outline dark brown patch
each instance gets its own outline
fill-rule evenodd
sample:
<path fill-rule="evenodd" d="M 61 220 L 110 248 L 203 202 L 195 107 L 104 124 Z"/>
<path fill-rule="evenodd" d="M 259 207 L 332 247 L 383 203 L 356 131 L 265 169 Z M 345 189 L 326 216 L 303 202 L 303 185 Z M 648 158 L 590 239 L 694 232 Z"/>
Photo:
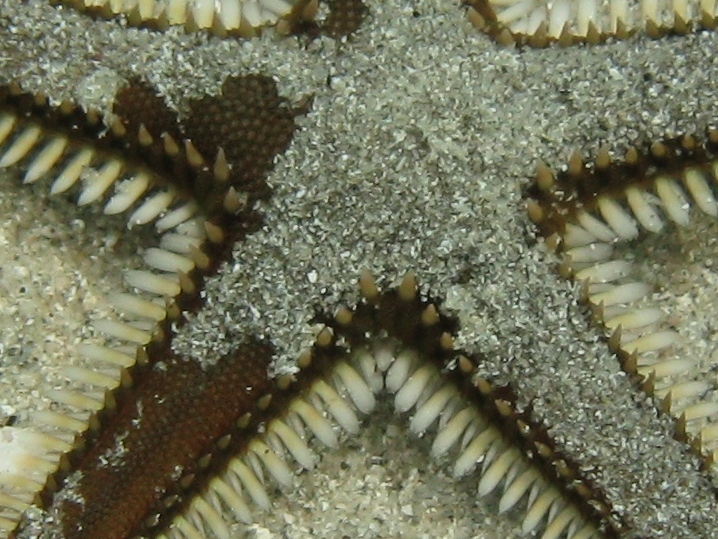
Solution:
<path fill-rule="evenodd" d="M 318 21 L 311 18 L 294 19 L 291 28 L 292 33 L 306 36 L 313 40 L 323 35 L 336 39 L 351 36 L 364 23 L 369 12 L 368 8 L 362 0 L 322 0 L 322 4 L 326 5 L 328 11 L 324 20 Z"/>
<path fill-rule="evenodd" d="M 329 9 L 329 13 L 322 27 L 323 31 L 328 35 L 336 38 L 353 34 L 363 23 L 368 13 L 368 9 L 362 0 L 327 0 L 327 4 Z"/>
<path fill-rule="evenodd" d="M 206 165 L 194 173 L 200 175 L 209 174 L 221 147 L 231 167 L 230 176 L 220 193 L 214 193 L 207 187 L 207 181 L 191 183 L 189 187 L 196 199 L 208 208 L 214 208 L 228 186 L 232 186 L 248 196 L 247 205 L 251 206 L 255 200 L 269 196 L 269 189 L 264 180 L 276 157 L 286 150 L 297 128 L 295 117 L 308 112 L 311 100 L 306 99 L 296 108 L 290 107 L 286 99 L 280 97 L 273 78 L 257 74 L 228 77 L 223 84 L 221 95 L 189 100 L 190 113 L 186 120 L 180 122 L 178 116 L 147 81 L 133 80 L 117 94 L 114 108 L 128 132 L 136 135 L 142 125 L 157 139 L 148 147 L 140 148 L 146 159 L 163 167 L 173 167 L 172 175 L 183 184 L 189 183 L 181 169 L 177 170 L 165 154 L 160 135 L 167 133 L 180 145 L 189 139 L 203 157 Z"/>
<path fill-rule="evenodd" d="M 113 106 L 113 113 L 117 115 L 122 123 L 129 132 L 136 133 L 142 125 L 151 133 L 157 136 L 167 133 L 173 137 L 177 142 L 181 142 L 184 137 L 176 112 L 169 107 L 164 99 L 150 83 L 142 79 L 132 78 L 127 85 L 117 92 Z"/>
<path fill-rule="evenodd" d="M 291 108 L 285 99 L 280 96 L 273 78 L 257 74 L 228 77 L 223 84 L 221 95 L 205 97 L 190 101 L 190 114 L 183 123 L 185 136 L 193 141 L 198 150 L 213 162 L 219 148 L 223 149 L 228 161 L 232 164 L 231 184 L 245 191 L 261 196 L 268 194 L 264 178 L 273 165 L 275 157 L 286 150 L 297 127 L 295 117 L 308 111 L 308 101 L 297 108 Z"/>

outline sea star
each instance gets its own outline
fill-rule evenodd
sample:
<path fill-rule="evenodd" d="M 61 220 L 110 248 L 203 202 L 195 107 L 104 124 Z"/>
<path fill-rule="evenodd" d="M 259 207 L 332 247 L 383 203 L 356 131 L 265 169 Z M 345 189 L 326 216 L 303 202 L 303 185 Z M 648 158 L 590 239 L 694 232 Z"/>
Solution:
<path fill-rule="evenodd" d="M 666 131 L 696 131 L 717 116 L 710 85 L 715 71 L 715 35 L 703 34 L 662 42 L 639 40 L 594 49 L 523 51 L 501 49 L 469 27 L 457 7 L 440 2 L 372 4 L 370 21 L 349 43 L 277 41 L 270 36 L 244 44 L 118 28 L 116 23 L 90 21 L 40 2 L 18 5 L 3 4 L 5 17 L 21 12 L 27 24 L 20 28 L 4 25 L 6 73 L 59 98 L 78 91 L 87 103 L 96 87 L 107 97 L 105 82 L 142 72 L 182 108 L 181 96 L 197 85 L 216 90 L 224 73 L 260 69 L 271 71 L 287 95 L 315 94 L 314 110 L 303 122 L 304 131 L 270 178 L 276 196 L 264 207 L 267 228 L 236 249 L 235 262 L 207 287 L 208 309 L 193 320 L 192 330 L 176 344 L 196 357 L 223 354 L 237 331 L 261 332 L 278 347 L 275 370 L 284 372 L 312 338 L 313 305 L 331 309 L 343 299 L 355 303 L 352 284 L 362 267 L 369 266 L 389 281 L 414 266 L 428 289 L 441 296 L 460 321 L 459 345 L 485 354 L 484 375 L 519 382 L 523 401 L 533 398 L 536 411 L 555 427 L 552 431 L 604 487 L 642 535 L 709 537 L 714 527 L 715 502 L 695 463 L 669 435 L 669 424 L 652 418 L 650 409 L 621 374 L 596 333 L 587 324 L 566 285 L 554 277 L 524 215 L 517 188 L 530 176 L 537 156 L 555 164 L 570 148 L 607 140 L 621 147 L 634 137 L 662 138 Z M 295 520 L 286 526 L 301 530 L 303 525 Z"/>

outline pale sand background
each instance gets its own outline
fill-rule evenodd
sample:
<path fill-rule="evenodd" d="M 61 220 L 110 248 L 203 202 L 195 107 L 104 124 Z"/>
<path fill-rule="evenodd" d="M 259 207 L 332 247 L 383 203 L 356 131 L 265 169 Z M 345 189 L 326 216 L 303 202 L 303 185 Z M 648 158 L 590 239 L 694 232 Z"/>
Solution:
<path fill-rule="evenodd" d="M 262 39 L 246 42 L 124 28 L 116 21 L 95 21 L 45 2 L 0 0 L 0 73 L 3 80 L 21 78 L 27 87 L 58 98 L 75 97 L 89 104 L 107 105 L 118 82 L 136 73 L 149 77 L 181 111 L 188 97 L 218 90 L 225 75 L 259 71 L 272 74 L 290 101 L 313 93 L 315 106 L 269 180 L 276 194 L 265 209 L 267 229 L 236 249 L 235 260 L 208 287 L 210 311 L 201 314 L 177 342 L 182 350 L 209 357 L 232 345 L 232 335 L 248 329 L 266 334 L 281 351 L 275 366 L 281 371 L 312 338 L 307 322 L 315 306 L 355 300 L 355 279 L 361 267 L 370 266 L 385 282 L 393 282 L 413 266 L 425 288 L 441 296 L 463 324 L 459 344 L 487 355 L 486 374 L 515 382 L 568 449 L 607 492 L 616 507 L 634 523 L 637 536 L 718 538 L 718 510 L 713 493 L 683 446 L 669 439 L 670 421 L 655 418 L 652 408 L 628 383 L 576 302 L 570 285 L 557 278 L 524 213 L 520 192 L 539 157 L 558 167 L 576 146 L 592 151 L 607 140 L 621 151 L 635 137 L 659 138 L 676 132 L 702 129 L 718 116 L 715 86 L 718 76 L 718 35 L 709 33 L 654 41 L 640 39 L 591 48 L 516 50 L 501 48 L 471 28 L 454 2 L 370 2 L 371 18 L 350 42 Z M 21 188 L 13 171 L 3 174 L 0 201 L 0 320 L 0 415 L 29 425 L 28 411 L 48 404 L 38 394 L 43 383 L 58 385 L 61 364 L 76 361 L 71 351 L 88 320 L 101 317 L 104 293 L 118 282 L 119 269 L 133 264 L 134 232 L 114 247 L 121 228 L 97 219 L 91 211 L 79 214 L 68 204 L 39 197 L 45 186 Z M 249 537 L 513 537 L 521 534 L 515 522 L 494 515 L 496 501 L 476 501 L 474 478 L 455 484 L 444 465 L 429 462 L 426 442 L 415 442 L 386 405 L 360 437 L 324 459 L 318 470 L 297 476 L 297 490 L 276 500 L 275 510 L 249 532 Z M 709 326 L 702 338 L 715 340 Z"/>

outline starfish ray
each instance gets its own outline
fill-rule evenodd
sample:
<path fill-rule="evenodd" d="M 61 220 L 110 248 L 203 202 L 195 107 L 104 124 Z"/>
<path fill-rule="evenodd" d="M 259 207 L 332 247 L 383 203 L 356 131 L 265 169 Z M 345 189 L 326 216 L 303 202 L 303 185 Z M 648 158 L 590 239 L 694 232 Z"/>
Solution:
<path fill-rule="evenodd" d="M 582 293 L 594 312 L 595 318 L 608 330 L 610 348 L 617 353 L 625 370 L 636 377 L 645 391 L 654 398 L 659 409 L 677 418 L 677 436 L 688 441 L 706 460 L 706 466 L 711 470 L 716 457 L 714 416 L 717 412 L 710 375 L 712 364 L 709 357 L 692 359 L 690 351 L 681 345 L 682 337 L 675 329 L 688 332 L 681 321 L 666 322 L 658 300 L 651 290 L 659 287 L 650 276 L 657 270 L 633 268 L 630 255 L 641 251 L 636 246 L 628 254 L 620 249 L 622 243 L 637 241 L 642 233 L 662 234 L 667 222 L 679 228 L 690 227 L 692 213 L 698 212 L 714 218 L 718 213 L 711 184 L 715 181 L 713 148 L 718 132 L 710 128 L 704 145 L 691 135 L 654 143 L 643 155 L 635 148 L 628 149 L 624 162 L 612 163 L 607 149 L 602 149 L 589 170 L 579 154 L 574 154 L 558 185 L 552 172 L 539 164 L 535 193 L 539 196 L 528 205 L 531 216 L 548 234 L 557 233 L 550 242 L 560 237 L 565 251 L 560 272 L 582 283 Z M 550 221 L 559 226 L 549 233 Z M 634 257 L 639 262 L 650 255 Z M 611 252 L 614 247 L 619 248 L 615 256 Z"/>
<path fill-rule="evenodd" d="M 118 44 L 129 42 L 133 55 L 142 46 L 145 64 L 136 68 L 150 74 L 173 103 L 195 82 L 181 76 L 187 70 L 202 74 L 203 85 L 217 89 L 217 52 L 224 50 L 223 70 L 242 71 L 240 61 L 272 68 L 285 91 L 300 95 L 317 89 L 317 112 L 305 120 L 316 129 L 306 129 L 270 180 L 277 189 L 276 200 L 267 206 L 267 231 L 236 249 L 236 263 L 226 269 L 236 277 L 221 277 L 208 286 L 208 299 L 223 319 L 201 314 L 182 347 L 217 356 L 235 328 L 259 329 L 278 346 L 276 370 L 287 370 L 297 351 L 313 340 L 308 304 L 336 305 L 345 293 L 343 285 L 365 265 L 374 266 L 377 274 L 394 275 L 401 269 L 416 266 L 430 287 L 446 296 L 446 305 L 458 314 L 462 329 L 458 337 L 462 347 L 476 346 L 494 352 L 484 374 L 517 380 L 561 439 L 632 516 L 641 534 L 655 526 L 674 536 L 710 536 L 713 500 L 694 463 L 668 435 L 668 426 L 645 414 L 649 408 L 639 402 L 573 301 L 571 291 L 544 267 L 539 248 L 525 245 L 532 234 L 519 206 L 517 190 L 539 153 L 555 164 L 564 150 L 604 136 L 624 145 L 639 132 L 655 140 L 669 130 L 692 132 L 716 115 L 711 100 L 698 105 L 691 96 L 710 87 L 712 36 L 699 34 L 680 41 L 681 57 L 672 52 L 673 43 L 635 41 L 597 51 L 579 50 L 560 58 L 551 50 L 528 54 L 500 50 L 462 26 L 462 13 L 442 3 L 372 5 L 373 22 L 337 52 L 335 43 L 319 40 L 303 50 L 293 42 L 281 46 L 267 37 L 238 49 L 199 37 L 151 36 L 138 30 L 113 34 L 113 24 L 86 21 L 70 13 L 57 13 L 37 2 L 19 6 L 3 6 L 4 13 L 22 12 L 32 23 L 7 36 L 3 46 L 15 51 L 4 66 L 12 76 L 22 73 L 30 85 L 62 99 L 78 89 L 89 102 L 96 87 L 108 88 L 132 55 Z M 46 75 L 27 36 L 44 24 L 56 29 L 61 21 L 61 41 L 46 57 L 45 67 L 58 61 L 77 89 Z M 86 64 L 85 25 L 104 29 L 91 37 L 99 71 Z M 675 486 L 670 504 L 657 486 L 661 480 Z M 268 305 L 263 299 L 268 290 L 281 293 L 282 300 Z M 593 110 L 617 110 L 615 117 L 596 114 Z M 666 58 L 683 62 L 684 68 L 664 64 Z M 704 70 L 680 71 L 703 62 Z M 263 261 L 261 268 L 251 266 L 254 258 Z M 670 80 L 685 80 L 667 89 Z M 679 516 L 691 513 L 690 524 Z"/>

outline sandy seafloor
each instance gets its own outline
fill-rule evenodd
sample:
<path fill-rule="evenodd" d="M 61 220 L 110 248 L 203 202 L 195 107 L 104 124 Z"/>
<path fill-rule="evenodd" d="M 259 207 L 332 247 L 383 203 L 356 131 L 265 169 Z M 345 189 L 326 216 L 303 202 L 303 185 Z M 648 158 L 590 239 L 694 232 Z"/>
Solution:
<path fill-rule="evenodd" d="M 460 347 L 486 355 L 482 370 L 497 381 L 513 381 L 525 402 L 532 398 L 536 411 L 632 525 L 635 537 L 718 538 L 718 505 L 707 478 L 697 471 L 697 461 L 670 437 L 671 421 L 656 417 L 651 404 L 627 382 L 596 329 L 590 326 L 570 284 L 560 279 L 525 215 L 521 194 L 538 158 L 559 167 L 576 146 L 592 152 L 605 142 L 621 153 L 631 141 L 696 131 L 718 119 L 718 34 L 704 33 L 653 41 L 641 37 L 601 46 L 518 50 L 500 47 L 468 25 L 456 1 L 370 1 L 371 17 L 350 41 L 279 39 L 269 31 L 263 38 L 245 42 L 170 31 L 164 34 L 124 27 L 119 21 L 97 21 L 42 1 L 0 0 L 0 79 L 16 79 L 59 100 L 68 97 L 106 108 L 118 83 L 134 74 L 148 77 L 181 112 L 188 98 L 216 91 L 230 73 L 260 72 L 274 76 L 282 94 L 294 102 L 313 94 L 313 111 L 299 121 L 302 129 L 269 178 L 275 196 L 263 208 L 266 228 L 235 248 L 234 257 L 207 286 L 207 308 L 195 317 L 175 342 L 179 351 L 210 360 L 225 351 L 242 332 L 261 333 L 279 349 L 274 368 L 284 371 L 315 334 L 308 322 L 318 304 L 330 310 L 341 302 L 356 302 L 356 278 L 361 268 L 370 267 L 384 284 L 396 282 L 410 267 L 417 271 L 423 288 L 445 299 L 444 307 L 461 319 Z M 60 368 L 78 361 L 72 347 L 91 332 L 85 326 L 108 310 L 104 297 L 119 281 L 120 269 L 137 263 L 131 253 L 136 234 L 60 200 L 47 200 L 45 186 L 21 187 L 17 169 L 0 174 L 0 424 L 12 417 L 19 428 L 33 424 L 29 411 L 49 405 L 40 388 L 61 385 Z M 392 537 L 500 538 L 521 536 L 516 519 L 495 516 L 496 500 L 477 500 L 475 477 L 455 483 L 446 464 L 430 462 L 427 441 L 413 442 L 403 418 L 393 417 L 385 404 L 358 437 L 324 458 L 317 470 L 298 475 L 294 491 L 275 497 L 275 508 L 248 530 L 237 526 L 237 537 L 277 538 Z M 696 287 L 708 297 L 715 289 Z"/>

